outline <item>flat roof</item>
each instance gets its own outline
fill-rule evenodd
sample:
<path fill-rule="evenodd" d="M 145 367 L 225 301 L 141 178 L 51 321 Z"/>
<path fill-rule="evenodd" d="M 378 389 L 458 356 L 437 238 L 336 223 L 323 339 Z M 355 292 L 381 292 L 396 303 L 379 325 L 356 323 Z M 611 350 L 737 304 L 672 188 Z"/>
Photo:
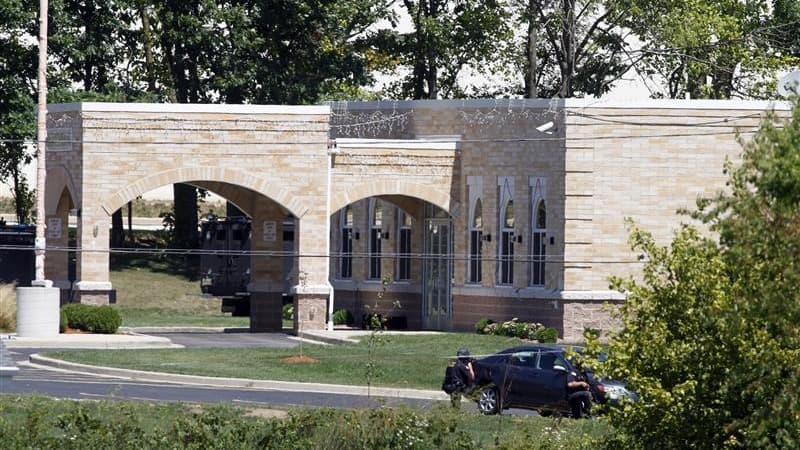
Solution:
<path fill-rule="evenodd" d="M 330 102 L 331 109 L 334 113 L 345 105 L 347 110 L 360 111 L 372 109 L 378 110 L 397 109 L 405 110 L 410 109 L 442 109 L 465 108 L 530 108 L 553 109 L 585 109 L 589 108 L 608 109 L 687 109 L 710 110 L 788 110 L 792 108 L 789 102 L 778 100 L 749 100 L 735 99 L 731 100 L 683 99 L 661 99 L 617 100 L 597 98 L 541 99 L 515 99 L 501 98 L 497 99 L 428 100 L 413 100 L 393 101 L 389 100 L 357 102 Z"/>
<path fill-rule="evenodd" d="M 264 105 L 242 104 L 189 104 L 167 103 L 117 103 L 95 102 L 81 102 L 79 103 L 51 104 L 47 107 L 49 112 L 121 112 L 144 113 L 207 113 L 230 114 L 275 114 L 298 115 L 330 115 L 330 107 L 326 105 Z"/>
<path fill-rule="evenodd" d="M 121 103 L 87 102 L 48 105 L 48 112 L 121 112 L 144 113 L 190 113 L 324 115 L 335 113 L 342 108 L 353 111 L 399 109 L 403 110 L 418 109 L 489 108 L 493 107 L 504 108 L 579 109 L 683 109 L 706 110 L 791 110 L 790 102 L 775 100 L 708 100 L 664 99 L 610 100 L 592 98 L 548 99 L 501 99 L 424 100 L 332 102 L 320 105 L 191 104 L 163 103 Z"/>

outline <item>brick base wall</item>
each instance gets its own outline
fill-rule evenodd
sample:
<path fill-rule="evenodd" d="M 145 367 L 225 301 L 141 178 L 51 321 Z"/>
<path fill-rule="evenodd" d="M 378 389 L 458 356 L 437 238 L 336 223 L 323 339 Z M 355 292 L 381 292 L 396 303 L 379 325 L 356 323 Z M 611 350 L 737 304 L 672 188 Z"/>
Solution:
<path fill-rule="evenodd" d="M 415 293 L 396 293 L 388 292 L 384 294 L 383 298 L 379 299 L 376 292 L 350 291 L 336 290 L 334 309 L 347 309 L 352 313 L 355 321 L 354 326 L 361 327 L 362 316 L 370 312 L 380 314 L 386 317 L 405 317 L 407 328 L 413 330 L 422 328 L 421 315 L 421 294 Z M 396 300 L 401 306 L 398 308 L 393 305 Z"/>
<path fill-rule="evenodd" d="M 619 324 L 612 317 L 610 309 L 620 305 L 622 301 L 570 300 L 501 298 L 495 297 L 471 296 L 454 296 L 454 307 L 453 329 L 457 331 L 474 332 L 474 323 L 483 318 L 488 318 L 498 322 L 509 320 L 516 317 L 521 321 L 536 322 L 558 330 L 560 339 L 566 342 L 582 342 L 584 328 L 594 328 L 603 331 L 614 330 Z"/>

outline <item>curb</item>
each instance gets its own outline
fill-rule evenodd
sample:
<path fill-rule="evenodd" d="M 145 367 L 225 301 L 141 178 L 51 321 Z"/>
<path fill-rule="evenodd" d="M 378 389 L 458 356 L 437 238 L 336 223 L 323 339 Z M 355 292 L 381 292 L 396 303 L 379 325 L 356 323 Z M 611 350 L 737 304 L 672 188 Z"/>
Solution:
<path fill-rule="evenodd" d="M 391 398 L 401 398 L 431 400 L 449 400 L 449 396 L 440 391 L 419 390 L 399 388 L 373 387 L 298 382 L 214 377 L 191 375 L 174 374 L 97 366 L 69 362 L 43 356 L 39 354 L 32 354 L 30 358 L 31 365 L 49 367 L 74 372 L 152 382 L 161 382 L 218 387 L 257 389 L 290 392 L 305 392 L 347 395 L 371 396 Z"/>

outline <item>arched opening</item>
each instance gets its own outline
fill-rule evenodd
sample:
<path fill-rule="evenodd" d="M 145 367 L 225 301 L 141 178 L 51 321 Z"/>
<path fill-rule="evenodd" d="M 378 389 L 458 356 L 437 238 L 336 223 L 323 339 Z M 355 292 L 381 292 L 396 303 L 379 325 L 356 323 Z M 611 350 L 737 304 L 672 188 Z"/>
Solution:
<path fill-rule="evenodd" d="M 233 328 L 248 328 L 252 331 L 276 331 L 293 326 L 292 321 L 282 321 L 282 306 L 293 302 L 292 289 L 297 283 L 297 219 L 287 208 L 263 194 L 246 187 L 214 180 L 183 180 L 207 193 L 199 199 L 198 240 L 191 245 L 176 245 L 171 236 L 173 201 L 170 197 L 171 189 L 155 189 L 133 199 L 133 238 L 120 247 L 110 249 L 109 280 L 115 289 L 117 307 L 123 315 L 123 325 L 134 326 L 140 323 L 180 326 L 203 326 Z M 110 204 L 128 200 L 121 197 Z"/>
<path fill-rule="evenodd" d="M 339 313 L 337 317 L 353 317 L 352 326 L 363 326 L 369 314 L 379 313 L 390 328 L 427 329 L 450 329 L 452 320 L 451 286 L 453 273 L 451 219 L 449 213 L 422 199 L 404 195 L 382 195 L 360 199 L 346 205 L 331 215 L 331 257 L 330 280 L 335 289 L 334 311 L 347 309 L 348 313 Z"/>

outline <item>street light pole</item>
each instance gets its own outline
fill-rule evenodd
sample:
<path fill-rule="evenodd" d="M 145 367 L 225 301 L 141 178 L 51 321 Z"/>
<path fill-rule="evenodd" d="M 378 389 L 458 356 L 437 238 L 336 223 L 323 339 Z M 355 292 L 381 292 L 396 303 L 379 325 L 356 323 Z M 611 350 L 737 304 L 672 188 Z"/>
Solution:
<path fill-rule="evenodd" d="M 47 117 L 47 84 L 46 80 L 47 70 L 47 54 L 48 0 L 40 0 L 38 82 L 37 136 L 37 171 L 36 200 L 35 279 L 37 285 L 45 284 L 45 249 L 46 245 L 45 232 L 46 219 L 45 204 L 46 150 L 47 129 L 46 125 Z"/>

